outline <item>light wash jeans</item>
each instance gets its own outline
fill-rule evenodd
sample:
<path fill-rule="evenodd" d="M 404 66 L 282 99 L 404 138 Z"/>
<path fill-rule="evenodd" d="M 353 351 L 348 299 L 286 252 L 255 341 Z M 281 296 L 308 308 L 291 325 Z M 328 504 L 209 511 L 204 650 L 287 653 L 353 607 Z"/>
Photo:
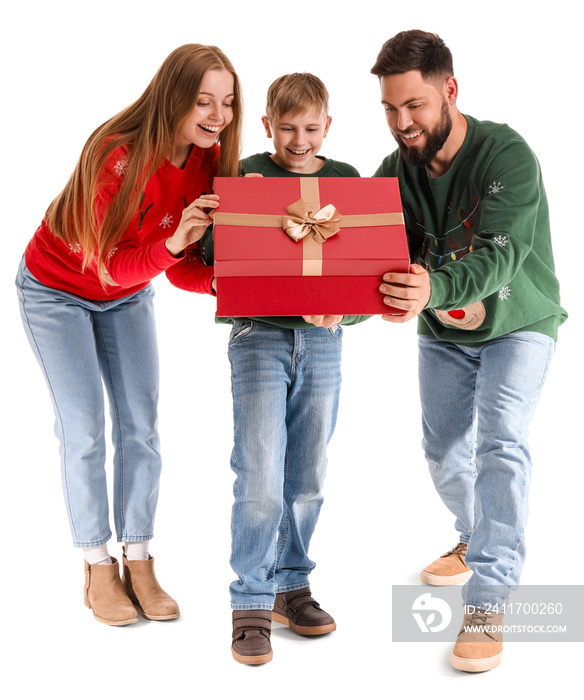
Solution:
<path fill-rule="evenodd" d="M 107 302 L 91 301 L 42 285 L 27 269 L 23 259 L 16 280 L 22 318 L 27 336 L 47 381 L 55 412 L 55 432 L 60 442 L 62 486 L 74 545 L 80 548 L 104 544 L 111 537 L 105 467 L 105 450 L 104 383 L 108 394 L 113 431 L 114 463 L 113 514 L 118 541 L 139 541 L 152 539 L 161 465 L 157 430 L 158 358 L 153 311 L 153 291 L 150 286 L 131 296 Z"/>
<path fill-rule="evenodd" d="M 528 511 L 528 497 L 532 466 L 528 443 L 528 428 L 541 392 L 555 347 L 554 339 L 539 333 L 517 331 L 474 348 L 441 341 L 427 336 L 419 336 L 419 374 L 423 421 L 423 445 L 434 484 L 444 503 L 456 517 L 455 527 L 460 532 L 460 541 L 468 543 L 466 562 L 473 574 L 462 590 L 464 603 L 480 608 L 507 602 L 509 592 L 518 586 L 525 556 L 524 533 Z"/>
<path fill-rule="evenodd" d="M 234 419 L 234 446 L 231 465 L 236 475 L 232 516 L 232 547 L 231 566 L 239 579 L 230 585 L 232 609 L 272 609 L 276 593 L 299 589 L 309 585 L 308 577 L 315 565 L 308 556 L 309 543 L 320 512 L 326 465 L 326 448 L 335 428 L 341 380 L 342 327 L 331 329 L 313 327 L 295 330 L 274 327 L 247 320 L 237 320 L 232 328 L 228 353 L 231 364 Z"/>

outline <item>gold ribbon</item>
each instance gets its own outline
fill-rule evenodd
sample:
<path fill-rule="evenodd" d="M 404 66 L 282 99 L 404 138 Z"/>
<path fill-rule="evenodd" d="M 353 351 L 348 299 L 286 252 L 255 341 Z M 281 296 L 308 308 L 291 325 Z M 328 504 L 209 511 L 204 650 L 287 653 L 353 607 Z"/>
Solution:
<path fill-rule="evenodd" d="M 322 276 L 322 242 L 339 231 L 341 219 L 343 228 L 395 225 L 403 224 L 404 218 L 402 212 L 358 215 L 341 215 L 332 204 L 321 209 L 318 181 L 316 178 L 300 178 L 300 189 L 301 199 L 291 205 L 287 209 L 291 216 L 255 214 L 216 212 L 214 216 L 214 224 L 250 227 L 282 227 L 294 241 L 302 240 L 303 248 L 302 276 Z M 288 227 L 295 235 L 298 230 L 303 234 L 296 237 L 287 232 Z"/>
<path fill-rule="evenodd" d="M 302 276 L 322 276 L 322 269 L 323 255 L 322 244 L 318 243 L 313 236 L 306 236 L 302 239 L 303 247 Z M 300 178 L 300 193 L 303 204 L 308 212 L 319 212 L 321 208 L 318 178 Z"/>
<path fill-rule="evenodd" d="M 318 244 L 322 244 L 330 237 L 340 230 L 341 213 L 331 204 L 327 205 L 315 213 L 309 211 L 305 202 L 301 199 L 287 207 L 290 217 L 282 217 L 282 227 L 286 234 L 296 242 L 310 234 Z"/>

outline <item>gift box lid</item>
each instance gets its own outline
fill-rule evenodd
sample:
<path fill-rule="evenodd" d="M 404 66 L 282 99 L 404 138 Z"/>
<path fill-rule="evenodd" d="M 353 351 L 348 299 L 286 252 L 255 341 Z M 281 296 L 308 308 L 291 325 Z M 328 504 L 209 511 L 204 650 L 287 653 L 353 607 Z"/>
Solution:
<path fill-rule="evenodd" d="M 407 270 L 409 255 L 397 178 L 319 178 L 315 177 L 281 178 L 227 178 L 217 177 L 213 189 L 220 198 L 220 205 L 215 213 L 214 239 L 216 277 L 303 276 L 307 275 L 340 276 L 363 276 L 380 275 L 392 269 Z M 310 229 L 302 239 L 296 241 L 283 230 L 282 221 L 290 218 L 288 207 L 300 201 L 306 205 L 305 210 L 313 216 L 304 227 Z M 321 243 L 314 243 L 318 234 L 311 223 L 329 204 L 340 216 L 338 230 Z M 306 262 L 313 255 L 321 260 Z"/>

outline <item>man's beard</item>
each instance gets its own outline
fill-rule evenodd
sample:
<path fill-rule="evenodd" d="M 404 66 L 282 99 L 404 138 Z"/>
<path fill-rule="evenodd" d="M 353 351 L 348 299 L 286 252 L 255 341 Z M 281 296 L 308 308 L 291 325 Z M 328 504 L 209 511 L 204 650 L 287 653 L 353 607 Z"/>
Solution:
<path fill-rule="evenodd" d="M 441 119 L 431 132 L 425 130 L 426 139 L 426 143 L 422 149 L 416 146 L 406 146 L 401 138 L 396 138 L 403 159 L 410 165 L 416 167 L 424 167 L 428 166 L 442 148 L 451 132 L 452 126 L 452 121 L 449 110 L 447 101 L 445 99 L 442 104 Z M 415 130 L 417 129 L 411 129 L 410 133 Z"/>

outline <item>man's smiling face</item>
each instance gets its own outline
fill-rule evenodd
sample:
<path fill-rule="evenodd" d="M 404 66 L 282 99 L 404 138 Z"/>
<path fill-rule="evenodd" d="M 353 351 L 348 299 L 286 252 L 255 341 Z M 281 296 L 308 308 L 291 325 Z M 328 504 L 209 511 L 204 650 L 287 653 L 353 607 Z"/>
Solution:
<path fill-rule="evenodd" d="M 410 71 L 406 73 L 384 76 L 380 80 L 382 103 L 386 112 L 386 118 L 391 131 L 397 142 L 404 160 L 415 167 L 428 166 L 446 143 L 452 128 L 452 122 L 447 94 L 447 90 L 436 87 L 434 83 L 426 82 L 419 71 Z"/>

